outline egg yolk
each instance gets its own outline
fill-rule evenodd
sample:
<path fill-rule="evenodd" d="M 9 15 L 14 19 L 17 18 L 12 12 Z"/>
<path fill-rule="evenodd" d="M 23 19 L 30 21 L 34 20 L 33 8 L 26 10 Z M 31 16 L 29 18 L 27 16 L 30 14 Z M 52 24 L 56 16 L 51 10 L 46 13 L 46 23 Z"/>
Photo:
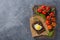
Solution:
<path fill-rule="evenodd" d="M 36 30 L 41 30 L 42 28 L 42 26 L 38 24 L 35 24 L 34 26 Z"/>

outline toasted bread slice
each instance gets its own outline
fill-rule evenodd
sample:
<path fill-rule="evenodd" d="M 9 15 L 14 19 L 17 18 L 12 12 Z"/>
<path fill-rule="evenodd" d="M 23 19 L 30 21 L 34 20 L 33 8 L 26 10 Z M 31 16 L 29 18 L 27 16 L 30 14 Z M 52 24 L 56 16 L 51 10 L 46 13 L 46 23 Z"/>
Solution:
<path fill-rule="evenodd" d="M 45 26 L 45 22 L 43 18 L 39 16 L 35 15 L 36 16 L 32 16 L 30 19 L 30 27 L 32 35 L 32 37 L 34 37 L 44 35 L 48 35 L 47 32 L 48 34 L 48 30 L 46 24 Z M 39 19 L 42 23 L 45 29 L 45 31 L 39 34 L 33 29 L 32 25 L 35 21 L 34 18 L 38 18 L 38 21 Z"/>

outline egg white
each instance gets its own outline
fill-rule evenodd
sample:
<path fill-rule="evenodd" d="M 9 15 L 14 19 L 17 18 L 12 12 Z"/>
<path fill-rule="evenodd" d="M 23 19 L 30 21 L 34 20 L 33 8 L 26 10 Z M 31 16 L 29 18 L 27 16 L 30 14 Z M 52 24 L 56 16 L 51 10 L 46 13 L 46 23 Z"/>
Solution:
<path fill-rule="evenodd" d="M 42 28 L 41 24 L 39 27 L 39 29 L 36 27 L 40 24 L 36 24 L 35 23 L 34 28 L 37 30 L 41 30 Z"/>

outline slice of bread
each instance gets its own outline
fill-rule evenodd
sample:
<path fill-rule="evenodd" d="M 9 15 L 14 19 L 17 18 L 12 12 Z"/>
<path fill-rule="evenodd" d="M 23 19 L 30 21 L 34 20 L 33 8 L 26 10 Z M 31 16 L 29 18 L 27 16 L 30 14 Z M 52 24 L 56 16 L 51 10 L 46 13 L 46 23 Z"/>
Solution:
<path fill-rule="evenodd" d="M 36 16 L 32 16 L 30 19 L 30 27 L 32 35 L 32 37 L 40 36 L 43 35 L 41 36 L 45 35 L 43 36 L 48 35 L 47 32 L 48 34 L 48 30 L 46 24 L 45 26 L 45 22 L 43 18 L 39 16 L 35 15 Z M 45 31 L 43 31 L 43 32 L 39 34 L 33 29 L 32 25 L 35 21 L 34 18 L 38 18 L 39 21 L 41 21 L 45 29 Z"/>

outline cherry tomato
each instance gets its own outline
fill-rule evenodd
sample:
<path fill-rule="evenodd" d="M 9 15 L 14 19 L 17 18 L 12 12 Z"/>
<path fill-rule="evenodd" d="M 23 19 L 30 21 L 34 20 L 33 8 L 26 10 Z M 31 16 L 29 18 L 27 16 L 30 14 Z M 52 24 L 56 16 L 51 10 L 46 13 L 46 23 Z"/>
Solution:
<path fill-rule="evenodd" d="M 52 26 L 55 27 L 56 26 L 56 22 L 52 22 Z"/>
<path fill-rule="evenodd" d="M 41 7 L 43 10 L 47 8 L 45 7 L 47 6 L 43 5 Z"/>
<path fill-rule="evenodd" d="M 38 12 L 42 12 L 42 11 L 39 7 L 37 10 Z"/>
<path fill-rule="evenodd" d="M 48 20 L 46 20 L 46 24 L 49 25 L 50 23 L 50 21 Z"/>
<path fill-rule="evenodd" d="M 56 19 L 57 18 L 53 17 L 52 16 L 51 21 L 56 21 Z"/>
<path fill-rule="evenodd" d="M 46 7 L 46 10 L 49 11 L 50 9 L 50 7 Z"/>
<path fill-rule="evenodd" d="M 47 26 L 48 30 L 51 30 L 53 28 L 51 27 L 53 26 L 49 25 Z"/>
<path fill-rule="evenodd" d="M 46 14 L 46 12 L 44 11 L 42 11 L 42 14 Z"/>
<path fill-rule="evenodd" d="M 46 18 L 47 20 L 51 20 L 49 19 L 52 17 L 48 16 Z"/>
<path fill-rule="evenodd" d="M 53 16 L 54 16 L 54 12 L 52 12 L 48 15 Z"/>

